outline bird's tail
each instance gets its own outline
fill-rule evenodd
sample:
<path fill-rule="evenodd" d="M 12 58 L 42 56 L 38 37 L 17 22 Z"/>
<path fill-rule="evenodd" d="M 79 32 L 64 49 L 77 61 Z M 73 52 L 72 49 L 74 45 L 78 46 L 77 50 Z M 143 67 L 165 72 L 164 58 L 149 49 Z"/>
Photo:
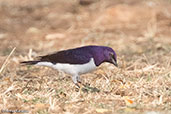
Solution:
<path fill-rule="evenodd" d="M 38 63 L 39 62 L 41 61 L 23 61 L 21 62 L 20 63 L 20 64 L 25 65 L 34 65 Z"/>

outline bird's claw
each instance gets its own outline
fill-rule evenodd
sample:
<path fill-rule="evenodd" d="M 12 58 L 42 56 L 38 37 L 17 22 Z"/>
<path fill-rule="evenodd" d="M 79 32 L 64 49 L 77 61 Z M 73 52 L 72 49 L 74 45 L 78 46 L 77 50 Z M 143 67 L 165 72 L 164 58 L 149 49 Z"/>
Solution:
<path fill-rule="evenodd" d="M 80 85 L 77 83 L 75 83 L 76 87 L 80 88 Z"/>

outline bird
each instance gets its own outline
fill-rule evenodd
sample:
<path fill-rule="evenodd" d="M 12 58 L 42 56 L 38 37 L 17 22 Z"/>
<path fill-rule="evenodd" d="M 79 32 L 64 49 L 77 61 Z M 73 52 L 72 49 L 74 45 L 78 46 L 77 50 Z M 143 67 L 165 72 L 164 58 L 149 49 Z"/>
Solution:
<path fill-rule="evenodd" d="M 117 60 L 117 56 L 115 52 L 112 48 L 105 46 L 92 45 L 89 45 L 85 46 L 75 48 L 59 51 L 49 54 L 42 56 L 38 56 L 36 60 L 28 61 L 24 61 L 20 62 L 21 64 L 26 65 L 44 66 L 52 68 L 56 70 L 65 72 L 67 74 L 71 75 L 71 76 L 73 83 L 79 87 L 78 83 L 81 83 L 80 75 L 93 71 L 99 66 L 103 63 L 106 62 L 110 63 L 117 67 L 118 67 Z"/>

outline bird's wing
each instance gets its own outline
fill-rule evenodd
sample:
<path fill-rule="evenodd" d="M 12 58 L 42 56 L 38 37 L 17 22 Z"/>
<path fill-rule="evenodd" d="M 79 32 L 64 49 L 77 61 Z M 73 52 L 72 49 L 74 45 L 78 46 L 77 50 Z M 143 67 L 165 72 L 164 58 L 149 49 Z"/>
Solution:
<path fill-rule="evenodd" d="M 42 61 L 46 62 L 50 62 L 54 64 L 59 63 L 75 64 L 84 64 L 90 61 L 91 57 L 91 54 L 84 52 L 83 52 L 80 50 L 74 50 L 70 49 L 72 50 L 68 50 L 60 51 L 49 55 L 41 56 L 40 56 L 39 60 Z"/>

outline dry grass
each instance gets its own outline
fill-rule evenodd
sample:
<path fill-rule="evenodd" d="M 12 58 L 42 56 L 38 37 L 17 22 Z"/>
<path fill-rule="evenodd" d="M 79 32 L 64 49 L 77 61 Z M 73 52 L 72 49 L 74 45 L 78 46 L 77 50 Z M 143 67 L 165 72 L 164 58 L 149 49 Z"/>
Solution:
<path fill-rule="evenodd" d="M 171 11 L 169 2 L 153 1 L 149 2 L 145 1 L 133 1 L 122 6 L 122 2 L 104 1 L 96 2 L 89 6 L 79 6 L 74 2 L 58 1 L 50 0 L 50 2 L 36 2 L 30 3 L 26 0 L 23 3 L 15 1 L 15 5 L 4 1 L 1 10 L 0 24 L 2 27 L 2 33 L 8 34 L 1 41 L 0 63 L 0 111 L 25 111 L 30 114 L 47 114 L 51 113 L 62 114 L 96 114 L 103 113 L 107 114 L 120 113 L 118 114 L 126 113 L 161 114 L 171 113 L 171 42 L 170 38 L 171 28 L 170 24 L 171 17 L 169 13 Z M 112 47 L 117 52 L 118 56 L 119 67 L 117 68 L 110 64 L 104 63 L 94 72 L 81 76 L 84 83 L 89 83 L 84 87 L 78 91 L 72 81 L 69 75 L 45 67 L 27 66 L 20 66 L 19 61 L 34 59 L 35 56 L 55 51 L 89 44 L 104 45 Z M 130 17 L 128 21 L 118 14 L 119 12 L 125 14 Z M 15 26 L 8 28 L 6 19 Z M 9 12 L 10 8 L 14 8 L 14 13 Z M 59 3 L 68 6 L 62 8 Z M 115 16 L 119 16 L 119 20 L 115 20 Z M 123 7 L 127 12 L 121 12 Z M 141 12 L 142 17 L 137 16 Z M 145 8 L 150 4 L 150 8 Z M 16 50 L 12 47 L 17 47 Z M 134 3 L 133 8 L 131 4 Z M 139 19 L 138 21 L 132 19 Z M 161 9 L 160 11 L 155 9 Z M 135 10 L 138 6 L 139 8 Z"/>

